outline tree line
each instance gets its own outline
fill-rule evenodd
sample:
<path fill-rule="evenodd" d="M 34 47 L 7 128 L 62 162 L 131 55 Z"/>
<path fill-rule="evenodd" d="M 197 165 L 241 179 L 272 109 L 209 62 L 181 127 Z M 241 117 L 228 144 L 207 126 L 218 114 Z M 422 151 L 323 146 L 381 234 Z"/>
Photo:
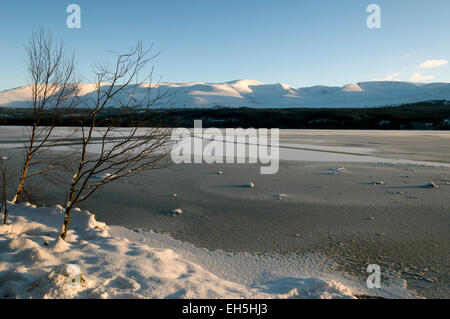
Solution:
<path fill-rule="evenodd" d="M 381 129 L 406 130 L 450 130 L 450 101 L 442 100 L 435 100 L 394 106 L 370 108 L 283 108 L 260 109 L 244 107 L 232 108 L 219 106 L 212 108 L 158 108 L 149 110 L 143 114 L 138 110 L 130 109 L 125 113 L 121 107 L 107 107 L 99 113 L 98 118 L 102 120 L 98 125 L 108 125 L 112 123 L 117 126 L 124 127 L 131 127 L 135 125 L 134 120 L 137 114 L 145 118 L 146 124 L 151 127 L 159 125 L 178 127 L 193 127 L 194 120 L 202 119 L 204 127 L 233 128 L 241 127 L 246 128 L 313 129 Z M 46 125 L 53 124 L 57 126 L 80 126 L 80 115 L 89 111 L 80 107 L 79 109 L 60 109 L 57 114 L 43 114 L 41 121 Z M 0 125 L 30 125 L 32 121 L 32 110 L 25 108 L 14 109 L 6 108 L 0 108 Z M 90 117 L 83 117 L 84 125 L 89 125 Z"/>

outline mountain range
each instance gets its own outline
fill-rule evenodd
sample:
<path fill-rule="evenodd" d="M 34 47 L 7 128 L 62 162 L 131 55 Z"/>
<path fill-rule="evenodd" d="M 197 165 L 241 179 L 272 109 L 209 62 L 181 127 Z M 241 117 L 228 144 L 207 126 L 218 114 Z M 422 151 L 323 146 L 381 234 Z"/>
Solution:
<path fill-rule="evenodd" d="M 297 88 L 283 83 L 267 84 L 252 80 L 237 80 L 223 83 L 205 83 L 201 82 L 187 83 L 160 83 L 160 90 L 167 93 L 167 98 L 164 102 L 173 107 L 200 108 L 208 108 L 217 106 L 230 107 L 277 108 L 297 107 L 301 108 L 306 107 L 316 108 L 321 107 L 331 108 L 346 107 L 355 107 L 359 108 L 370 107 L 392 106 L 431 100 L 450 100 L 450 83 L 431 83 L 427 84 L 395 81 L 376 81 L 348 84 L 341 87 L 335 86 L 317 86 Z M 15 108 L 28 106 L 31 98 L 31 86 L 24 86 L 0 92 L 0 107 L 8 107 Z M 80 89 L 81 94 L 87 96 L 94 93 L 95 85 L 91 83 L 83 83 Z M 143 94 L 146 85 L 142 85 L 142 91 L 138 90 L 134 94 Z M 129 98 L 129 94 L 125 93 L 120 98 Z"/>

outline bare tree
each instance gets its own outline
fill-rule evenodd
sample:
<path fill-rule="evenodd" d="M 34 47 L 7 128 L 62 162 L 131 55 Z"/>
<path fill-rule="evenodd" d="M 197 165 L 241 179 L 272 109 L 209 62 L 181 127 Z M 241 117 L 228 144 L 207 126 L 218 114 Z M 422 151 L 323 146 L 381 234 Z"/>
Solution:
<path fill-rule="evenodd" d="M 7 223 L 8 216 L 9 210 L 8 212 L 7 197 L 7 190 L 10 184 L 12 175 L 10 171 L 8 169 L 7 163 L 8 157 L 0 157 L 0 214 L 3 210 L 3 224 Z"/>
<path fill-rule="evenodd" d="M 75 63 L 73 54 L 69 54 L 62 43 L 55 43 L 50 33 L 41 29 L 33 34 L 26 48 L 27 62 L 27 72 L 30 79 L 31 101 L 31 110 L 32 114 L 30 131 L 27 138 L 25 155 L 17 189 L 13 202 L 19 201 L 23 192 L 25 180 L 33 176 L 40 175 L 53 169 L 60 163 L 64 162 L 63 158 L 56 159 L 50 156 L 46 150 L 56 140 L 52 138 L 56 120 L 63 110 L 73 108 L 76 101 L 75 96 L 79 87 L 74 78 Z M 47 116 L 45 126 L 42 120 Z"/>
<path fill-rule="evenodd" d="M 80 103 L 88 110 L 87 115 L 80 119 L 80 126 L 81 143 L 78 155 L 78 165 L 74 173 L 68 194 L 68 198 L 65 208 L 65 217 L 60 236 L 65 240 L 69 226 L 72 210 L 81 202 L 85 200 L 103 186 L 119 179 L 168 165 L 167 156 L 169 149 L 171 134 L 171 128 L 159 127 L 151 117 L 156 112 L 149 112 L 156 108 L 167 95 L 159 91 L 159 84 L 152 85 L 153 67 L 148 71 L 148 75 L 141 78 L 140 74 L 144 73 L 149 61 L 155 58 L 158 54 L 150 55 L 151 49 L 147 50 L 143 49 L 141 42 L 129 51 L 125 53 L 117 53 L 117 57 L 113 66 L 97 65 L 94 70 L 96 77 L 95 91 L 88 95 L 80 98 Z M 121 116 L 129 118 L 130 127 L 121 128 L 114 123 L 114 119 L 101 117 L 107 107 L 119 108 Z"/>

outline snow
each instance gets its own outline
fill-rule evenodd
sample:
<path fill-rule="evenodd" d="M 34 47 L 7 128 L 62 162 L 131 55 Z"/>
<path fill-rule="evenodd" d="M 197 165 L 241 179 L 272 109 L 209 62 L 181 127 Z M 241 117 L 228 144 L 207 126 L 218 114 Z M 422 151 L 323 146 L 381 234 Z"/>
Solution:
<path fill-rule="evenodd" d="M 329 170 L 328 174 L 333 175 L 339 175 L 352 173 L 346 168 L 344 167 L 337 167 L 339 168 L 334 168 Z"/>
<path fill-rule="evenodd" d="M 435 188 L 435 189 L 439 188 L 438 185 L 437 185 L 433 182 L 427 182 L 424 186 L 424 187 L 429 188 Z"/>
<path fill-rule="evenodd" d="M 342 91 L 345 92 L 363 92 L 364 90 L 357 84 L 348 84 L 344 86 Z"/>
<path fill-rule="evenodd" d="M 252 188 L 256 187 L 255 186 L 253 182 L 250 182 L 245 184 L 244 183 L 243 187 Z"/>
<path fill-rule="evenodd" d="M 102 173 L 100 174 L 91 176 L 94 177 L 92 178 L 99 179 L 114 178 L 116 176 L 110 173 Z"/>
<path fill-rule="evenodd" d="M 281 200 L 287 197 L 287 195 L 285 194 L 276 194 L 272 196 L 274 197 L 272 198 L 278 199 L 276 200 Z"/>
<path fill-rule="evenodd" d="M 173 215 L 179 215 L 183 213 L 183 210 L 178 208 L 177 209 L 173 209 L 172 212 Z"/>
<path fill-rule="evenodd" d="M 336 272 L 333 267 L 334 263 L 317 254 L 312 253 L 279 255 L 270 253 L 254 254 L 243 252 L 228 252 L 220 250 L 212 251 L 197 247 L 192 244 L 174 239 L 167 234 L 150 230 L 133 231 L 119 226 L 112 226 L 108 229 L 113 236 L 125 238 L 135 242 L 139 242 L 155 248 L 173 250 L 184 259 L 201 265 L 206 270 L 230 281 L 240 283 L 246 286 L 255 288 L 266 293 L 289 295 L 294 290 L 299 291 L 303 290 L 304 294 L 298 294 L 298 298 L 324 298 L 332 295 L 333 286 L 348 289 L 354 295 L 374 295 L 387 298 L 417 298 L 417 296 L 406 289 L 406 281 L 385 273 L 383 279 L 384 284 L 381 290 L 367 289 L 365 280 L 358 280 L 348 275 Z M 328 287 L 322 290 L 317 287 Z M 295 234 L 297 238 L 301 234 Z"/>
<path fill-rule="evenodd" d="M 172 107 L 213 107 L 218 106 L 239 107 L 243 106 L 261 108 L 276 107 L 373 107 L 409 103 L 432 100 L 450 100 L 450 83 L 432 83 L 428 84 L 394 81 L 378 81 L 354 83 L 347 84 L 342 87 L 317 86 L 298 88 L 282 83 L 268 84 L 248 79 L 221 83 L 205 83 L 201 82 L 185 83 L 160 83 L 161 91 L 168 94 L 167 100 L 162 99 L 162 103 L 166 102 Z M 0 92 L 0 107 L 28 107 L 26 102 L 30 100 L 31 94 L 30 86 L 26 86 Z M 85 83 L 80 86 L 81 94 L 87 96 L 94 95 L 95 83 Z M 133 94 L 137 98 L 143 95 L 149 84 L 144 84 Z M 127 89 L 117 98 L 127 100 L 132 92 L 131 88 L 127 94 Z"/>
<path fill-rule="evenodd" d="M 46 207 L 37 207 L 28 203 L 16 204 L 9 203 L 10 213 L 9 224 L 0 226 L 0 298 L 354 298 L 351 289 L 338 281 L 315 278 L 280 278 L 275 282 L 249 285 L 222 279 L 227 277 L 227 268 L 217 269 L 216 273 L 220 273 L 221 277 L 188 260 L 170 248 L 153 248 L 138 240 L 128 239 L 122 236 L 112 236 L 106 224 L 95 220 L 95 216 L 87 211 L 75 209 L 72 215 L 71 227 L 64 242 L 58 235 L 63 219 L 63 210 L 62 206 Z"/>

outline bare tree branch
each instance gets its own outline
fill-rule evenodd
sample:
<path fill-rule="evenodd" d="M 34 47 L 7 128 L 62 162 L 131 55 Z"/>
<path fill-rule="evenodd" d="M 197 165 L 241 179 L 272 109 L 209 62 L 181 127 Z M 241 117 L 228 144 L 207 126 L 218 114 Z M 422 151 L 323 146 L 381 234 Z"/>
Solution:
<path fill-rule="evenodd" d="M 145 77 L 140 77 L 150 61 L 154 59 L 158 54 L 151 55 L 150 50 L 144 50 L 142 43 L 138 43 L 134 48 L 124 53 L 118 53 L 114 64 L 111 68 L 106 65 L 97 64 L 95 68 L 96 81 L 94 94 L 76 98 L 88 110 L 84 118 L 80 119 L 81 126 L 80 130 L 81 142 L 78 153 L 78 164 L 73 176 L 69 190 L 65 210 L 65 218 L 62 230 L 61 237 L 65 239 L 70 222 L 71 211 L 77 205 L 88 198 L 103 186 L 117 180 L 149 170 L 165 167 L 170 163 L 167 159 L 170 149 L 172 129 L 160 126 L 152 120 L 153 127 L 149 127 L 149 111 L 167 96 L 167 92 L 161 94 L 158 83 L 152 85 L 153 66 Z M 100 120 L 100 114 L 108 107 L 114 107 L 120 109 L 120 114 L 131 117 L 130 127 L 121 128 L 111 119 Z M 156 94 L 151 93 L 156 89 Z"/>
<path fill-rule="evenodd" d="M 63 140 L 65 138 L 53 139 L 53 133 L 55 126 L 55 122 L 62 110 L 70 110 L 78 101 L 74 98 L 80 86 L 75 80 L 75 69 L 74 54 L 68 54 L 62 43 L 54 43 L 51 34 L 41 29 L 33 34 L 26 48 L 27 60 L 27 65 L 26 69 L 29 76 L 32 114 L 32 122 L 25 149 L 25 156 L 16 193 L 12 202 L 19 201 L 23 191 L 25 180 L 33 176 L 39 175 L 55 168 L 67 159 L 60 157 L 46 160 L 53 164 L 43 168 L 45 160 L 36 160 L 45 152 L 50 146 Z M 40 124 L 44 114 L 49 114 L 51 118 L 50 125 L 44 126 Z"/>

